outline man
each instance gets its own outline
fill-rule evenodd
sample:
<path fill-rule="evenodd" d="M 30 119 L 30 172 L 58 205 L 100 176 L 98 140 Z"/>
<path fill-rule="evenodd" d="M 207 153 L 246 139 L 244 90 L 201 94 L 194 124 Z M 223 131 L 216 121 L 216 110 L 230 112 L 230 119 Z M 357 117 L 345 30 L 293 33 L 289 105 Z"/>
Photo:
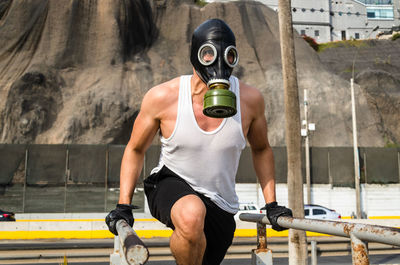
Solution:
<path fill-rule="evenodd" d="M 257 89 L 246 84 L 231 75 L 233 68 L 237 63 L 239 58 L 236 48 L 235 37 L 229 26 L 219 19 L 211 19 L 200 25 L 193 33 L 191 48 L 191 61 L 194 68 L 193 75 L 179 77 L 150 89 L 144 97 L 139 114 L 134 124 L 130 140 L 125 150 L 122 161 L 120 183 L 120 199 L 116 209 L 110 212 L 106 219 L 111 231 L 116 234 L 115 224 L 117 220 L 124 219 L 133 224 L 131 200 L 136 183 L 142 169 L 145 152 L 151 143 L 158 130 L 160 130 L 162 147 L 159 164 L 144 182 L 145 192 L 152 215 L 174 230 L 170 240 L 170 248 L 178 264 L 220 264 L 232 242 L 235 226 L 234 215 L 238 209 L 238 200 L 235 190 L 235 178 L 241 152 L 246 144 L 246 137 L 251 147 L 254 166 L 265 198 L 268 217 L 275 230 L 284 230 L 276 222 L 277 218 L 282 215 L 291 216 L 291 210 L 277 205 L 275 194 L 274 163 L 272 150 L 268 141 L 263 96 Z"/>

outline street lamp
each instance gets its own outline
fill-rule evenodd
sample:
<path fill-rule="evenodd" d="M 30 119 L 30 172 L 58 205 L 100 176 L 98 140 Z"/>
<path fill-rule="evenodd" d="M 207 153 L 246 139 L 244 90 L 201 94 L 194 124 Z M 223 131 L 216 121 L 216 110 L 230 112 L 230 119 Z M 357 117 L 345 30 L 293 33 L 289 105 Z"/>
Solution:
<path fill-rule="evenodd" d="M 354 88 L 354 80 L 355 64 L 359 49 L 358 47 L 357 49 L 353 60 L 352 69 L 352 76 L 350 80 L 351 88 L 351 92 L 352 114 L 352 119 L 353 137 L 353 141 L 354 163 L 355 179 L 356 201 L 356 218 L 358 219 L 362 219 L 361 205 L 360 184 L 360 177 L 359 160 L 358 147 L 356 117 L 355 103 Z M 366 39 L 375 31 L 380 28 L 377 25 L 369 34 Z"/>
<path fill-rule="evenodd" d="M 315 129 L 315 124 L 313 123 L 308 123 L 308 104 L 307 89 L 304 89 L 304 117 L 303 124 L 306 128 L 301 130 L 301 136 L 305 136 L 305 154 L 306 176 L 307 198 L 307 204 L 311 204 L 311 184 L 310 167 L 310 163 L 309 142 L 309 131 L 314 131 Z"/>

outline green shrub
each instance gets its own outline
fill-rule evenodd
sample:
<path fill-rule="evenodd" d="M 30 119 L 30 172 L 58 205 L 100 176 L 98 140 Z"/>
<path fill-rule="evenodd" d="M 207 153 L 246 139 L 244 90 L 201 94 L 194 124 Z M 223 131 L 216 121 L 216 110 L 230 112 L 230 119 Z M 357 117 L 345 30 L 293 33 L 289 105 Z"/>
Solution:
<path fill-rule="evenodd" d="M 195 4 L 201 7 L 203 7 L 209 3 L 204 0 L 195 0 Z"/>
<path fill-rule="evenodd" d="M 363 48 L 370 47 L 369 40 L 358 40 L 352 39 L 354 40 L 349 40 L 335 41 L 324 43 L 319 44 L 319 47 L 318 52 L 321 52 L 325 50 L 325 49 L 341 47 L 350 47 Z"/>
<path fill-rule="evenodd" d="M 315 39 L 306 35 L 302 35 L 303 39 L 316 51 L 318 51 L 319 47 L 318 43 L 315 40 Z"/>
<path fill-rule="evenodd" d="M 391 41 L 394 41 L 399 38 L 400 38 L 400 33 L 397 33 L 393 35 L 391 39 L 393 40 Z"/>

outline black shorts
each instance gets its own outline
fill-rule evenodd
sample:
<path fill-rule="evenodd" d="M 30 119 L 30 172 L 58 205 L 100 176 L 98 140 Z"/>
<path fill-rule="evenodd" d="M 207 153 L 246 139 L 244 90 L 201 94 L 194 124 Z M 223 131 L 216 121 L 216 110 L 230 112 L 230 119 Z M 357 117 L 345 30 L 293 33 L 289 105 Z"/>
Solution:
<path fill-rule="evenodd" d="M 208 198 L 197 192 L 191 187 L 181 178 L 165 166 L 158 172 L 151 175 L 144 180 L 144 188 L 151 214 L 161 222 L 174 230 L 170 215 L 171 209 L 175 202 L 182 197 L 191 194 L 196 195 L 202 200 L 206 207 L 206 214 L 204 228 L 207 244 L 203 260 L 203 265 L 212 265 L 221 263 L 232 241 L 236 227 L 234 215 L 225 211 L 220 208 Z"/>

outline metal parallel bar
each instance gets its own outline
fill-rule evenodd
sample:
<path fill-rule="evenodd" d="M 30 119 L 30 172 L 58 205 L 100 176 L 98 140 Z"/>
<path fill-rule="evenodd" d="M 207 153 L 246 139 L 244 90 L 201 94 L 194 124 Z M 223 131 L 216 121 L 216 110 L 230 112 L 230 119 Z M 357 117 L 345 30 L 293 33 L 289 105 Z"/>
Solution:
<path fill-rule="evenodd" d="M 362 241 L 357 238 L 354 234 L 350 234 L 352 251 L 352 264 L 357 265 L 369 265 L 368 248 L 365 242 Z"/>
<path fill-rule="evenodd" d="M 278 224 L 283 227 L 309 231 L 345 237 L 350 237 L 351 234 L 360 240 L 365 241 L 369 241 L 393 245 L 400 246 L 400 229 L 389 227 L 356 223 L 355 223 L 321 220 L 309 219 L 303 219 L 287 217 L 278 217 Z M 263 214 L 255 214 L 243 213 L 238 217 L 243 221 L 256 222 L 260 222 L 264 224 L 270 224 L 268 218 Z"/>
<path fill-rule="evenodd" d="M 147 248 L 137 235 L 129 224 L 124 220 L 118 220 L 116 226 L 120 243 L 120 252 L 121 258 L 125 261 L 130 265 L 138 265 L 145 264 L 149 257 L 149 252 Z"/>

